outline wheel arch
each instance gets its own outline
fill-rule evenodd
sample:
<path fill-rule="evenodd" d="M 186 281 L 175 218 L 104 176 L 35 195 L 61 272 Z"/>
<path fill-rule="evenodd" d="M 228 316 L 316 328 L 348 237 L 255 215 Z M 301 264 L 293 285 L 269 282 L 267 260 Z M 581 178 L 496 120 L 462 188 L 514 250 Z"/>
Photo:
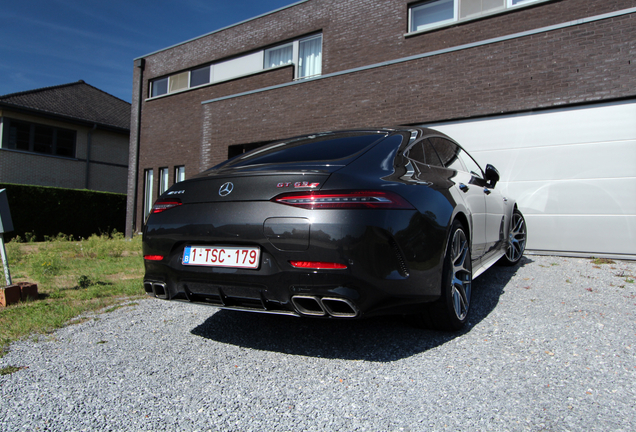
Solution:
<path fill-rule="evenodd" d="M 449 232 L 450 230 L 453 222 L 456 220 L 460 221 L 462 225 L 466 231 L 466 235 L 469 240 L 470 240 L 472 246 L 472 237 L 471 226 L 469 222 L 468 216 L 464 213 L 462 212 L 458 212 L 451 221 L 449 225 Z"/>

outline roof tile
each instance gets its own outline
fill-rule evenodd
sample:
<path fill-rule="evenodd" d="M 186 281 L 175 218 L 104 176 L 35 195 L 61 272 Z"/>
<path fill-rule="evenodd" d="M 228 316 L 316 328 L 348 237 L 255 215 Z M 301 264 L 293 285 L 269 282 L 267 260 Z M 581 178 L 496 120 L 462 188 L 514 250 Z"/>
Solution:
<path fill-rule="evenodd" d="M 130 129 L 131 104 L 94 87 L 81 80 L 77 82 L 32 90 L 0 96 L 0 105 L 7 105 L 71 118 L 123 129 Z"/>

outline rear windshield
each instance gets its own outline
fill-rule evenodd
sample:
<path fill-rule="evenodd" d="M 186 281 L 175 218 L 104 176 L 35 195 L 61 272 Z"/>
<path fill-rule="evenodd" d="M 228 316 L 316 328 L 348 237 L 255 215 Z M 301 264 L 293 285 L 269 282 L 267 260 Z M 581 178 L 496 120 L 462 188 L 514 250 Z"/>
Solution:
<path fill-rule="evenodd" d="M 387 133 L 369 132 L 356 132 L 354 133 L 330 133 L 318 134 L 282 142 L 273 143 L 252 151 L 229 162 L 225 167 L 236 167 L 249 165 L 296 162 L 315 162 L 332 161 L 347 158 L 363 150 L 379 140 L 387 136 Z"/>

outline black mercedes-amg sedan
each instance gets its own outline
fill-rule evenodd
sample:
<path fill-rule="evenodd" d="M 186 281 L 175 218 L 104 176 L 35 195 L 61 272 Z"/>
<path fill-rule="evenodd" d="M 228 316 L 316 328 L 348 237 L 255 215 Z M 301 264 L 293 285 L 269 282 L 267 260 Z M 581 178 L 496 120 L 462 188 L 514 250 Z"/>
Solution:
<path fill-rule="evenodd" d="M 295 316 L 350 319 L 385 314 L 405 314 L 417 326 L 456 331 L 465 324 L 471 306 L 471 281 L 497 261 L 512 266 L 520 261 L 526 242 L 525 221 L 514 200 L 502 195 L 496 186 L 500 176 L 494 166 L 486 165 L 485 173 L 469 154 L 448 136 L 431 129 L 404 127 L 315 133 L 271 143 L 227 161 L 170 188 L 154 203 L 143 231 L 144 285 L 147 294 L 162 299 L 187 301 L 225 308 Z"/>

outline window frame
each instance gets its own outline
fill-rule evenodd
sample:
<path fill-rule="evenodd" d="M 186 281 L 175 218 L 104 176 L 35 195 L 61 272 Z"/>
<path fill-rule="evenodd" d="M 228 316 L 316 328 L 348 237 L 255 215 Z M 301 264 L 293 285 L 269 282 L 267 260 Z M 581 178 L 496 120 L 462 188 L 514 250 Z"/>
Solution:
<path fill-rule="evenodd" d="M 168 167 L 162 167 L 158 169 L 159 182 L 159 186 L 158 195 L 160 196 L 168 190 L 170 186 L 170 172 Z"/>
<path fill-rule="evenodd" d="M 154 168 L 144 169 L 144 196 L 143 194 L 144 202 L 143 208 L 144 214 L 144 221 L 146 221 L 151 212 L 154 201 Z"/>
<path fill-rule="evenodd" d="M 218 78 L 219 68 L 233 59 L 201 65 L 195 67 L 184 71 L 175 72 L 167 76 L 148 79 L 148 95 L 147 99 L 153 99 L 179 93 L 229 80 L 263 72 L 277 68 L 294 65 L 294 80 L 306 79 L 322 75 L 323 32 L 320 32 L 256 51 L 234 58 L 233 60 L 247 59 L 254 56 L 261 56 L 259 67 L 245 71 L 229 78 Z M 320 39 L 320 63 L 318 72 L 310 75 L 301 75 L 300 56 L 300 45 L 315 39 Z M 292 46 L 292 57 L 290 62 L 282 65 L 267 66 L 269 54 L 274 50 L 282 48 Z M 192 86 L 192 76 L 193 72 L 209 68 L 209 73 L 208 82 Z M 185 74 L 187 74 L 187 86 L 175 88 L 172 82 Z M 218 69 L 215 74 L 215 67 Z"/>
<path fill-rule="evenodd" d="M 187 88 L 195 88 L 207 85 L 213 82 L 213 68 L 211 64 L 210 65 L 198 67 L 198 68 L 191 69 L 189 72 L 189 87 Z M 204 83 L 200 84 L 192 85 L 192 76 L 194 72 L 204 70 L 204 69 L 208 69 L 208 81 Z"/>
<path fill-rule="evenodd" d="M 168 94 L 169 94 L 169 78 L 171 77 L 162 77 L 164 78 L 154 79 L 150 81 L 150 91 L 149 93 L 151 98 L 162 96 Z M 155 87 L 160 83 L 164 82 L 165 80 L 165 92 L 163 93 L 159 93 L 155 94 Z"/>
<path fill-rule="evenodd" d="M 286 43 L 274 46 L 263 50 L 263 70 L 273 69 L 279 67 L 283 67 L 291 64 L 295 64 L 298 57 L 298 44 L 294 41 Z M 270 53 L 276 50 L 285 48 L 291 46 L 292 48 L 292 55 L 290 60 L 286 63 L 282 65 L 267 66 L 269 62 Z"/>
<path fill-rule="evenodd" d="M 0 139 L 2 149 L 28 153 L 37 155 L 70 159 L 76 159 L 77 143 L 77 130 L 55 126 L 24 120 L 7 117 L 2 117 L 2 135 Z M 16 127 L 19 125 L 28 128 L 28 141 L 26 149 L 18 148 L 16 140 L 15 147 L 11 147 L 10 138 L 12 123 Z M 50 152 L 36 151 L 36 146 L 41 144 L 36 141 L 36 130 L 42 131 L 47 129 L 51 131 L 50 135 L 45 134 L 45 138 L 50 139 Z M 60 134 L 69 133 L 71 138 L 70 155 L 66 154 L 58 154 L 58 148 L 68 148 L 63 146 L 58 146 Z M 37 136 L 42 137 L 41 132 Z"/>
<path fill-rule="evenodd" d="M 185 180 L 185 165 L 174 166 L 174 184 L 178 183 Z"/>
<path fill-rule="evenodd" d="M 555 0 L 519 0 L 518 4 L 513 4 L 513 0 L 505 0 L 502 8 L 495 9 L 494 11 L 475 15 L 471 15 L 465 18 L 460 17 L 460 0 L 452 0 L 454 4 L 454 18 L 435 22 L 427 25 L 420 29 L 413 29 L 413 10 L 421 7 L 427 4 L 444 1 L 445 0 L 428 0 L 413 3 L 408 5 L 408 10 L 407 31 L 406 36 L 423 33 L 433 30 L 479 19 L 508 12 L 512 10 L 529 6 L 540 3 L 549 2 Z"/>
<path fill-rule="evenodd" d="M 323 40 L 322 33 L 319 34 L 314 35 L 304 38 L 300 39 L 296 41 L 298 45 L 298 56 L 297 60 L 295 70 L 296 79 L 305 79 L 322 75 L 322 60 L 323 44 Z M 301 43 L 305 43 L 310 41 L 314 39 L 320 39 L 320 72 L 313 74 L 300 76 L 300 71 L 305 66 L 301 66 L 300 47 Z"/>
<path fill-rule="evenodd" d="M 323 41 L 323 33 L 319 33 L 297 39 L 291 42 L 288 42 L 267 48 L 262 51 L 264 52 L 263 59 L 263 70 L 268 70 L 280 67 L 284 67 L 291 64 L 294 65 L 294 80 L 305 79 L 322 75 L 322 63 Z M 301 69 L 300 62 L 300 44 L 307 42 L 313 39 L 317 39 L 320 38 L 320 50 L 321 62 L 320 72 L 314 74 L 301 76 L 300 73 Z M 267 66 L 268 53 L 275 50 L 289 46 L 292 45 L 292 57 L 291 61 L 283 65 Z"/>
<path fill-rule="evenodd" d="M 458 21 L 459 9 L 459 0 L 451 0 L 449 1 L 453 1 L 453 18 L 435 22 L 424 26 L 423 28 L 414 30 L 413 27 L 414 10 L 419 9 L 431 4 L 445 1 L 449 0 L 430 0 L 422 2 L 409 6 L 409 13 L 408 18 L 409 32 L 413 33 L 425 31 L 431 28 L 449 25 Z"/>
<path fill-rule="evenodd" d="M 512 3 L 516 0 L 506 0 L 506 7 L 509 8 L 519 7 L 519 6 L 530 3 L 534 3 L 535 2 L 539 0 L 519 0 L 517 4 Z"/>

